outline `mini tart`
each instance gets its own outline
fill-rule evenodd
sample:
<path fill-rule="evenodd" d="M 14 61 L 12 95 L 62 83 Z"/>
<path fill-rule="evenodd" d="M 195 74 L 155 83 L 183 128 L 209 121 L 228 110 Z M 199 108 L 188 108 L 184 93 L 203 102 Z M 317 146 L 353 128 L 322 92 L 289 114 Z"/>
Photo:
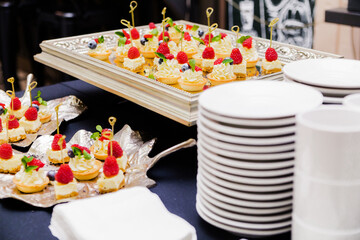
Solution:
<path fill-rule="evenodd" d="M 233 66 L 229 64 L 220 63 L 222 64 L 215 65 L 213 70 L 212 73 L 208 74 L 207 77 L 210 81 L 212 85 L 218 85 L 234 81 L 235 79 L 236 81 L 236 76 L 233 72 Z"/>
<path fill-rule="evenodd" d="M 16 110 L 12 110 L 13 115 L 18 119 L 21 119 L 22 118 L 29 107 L 27 106 L 22 105 L 20 109 Z"/>
<path fill-rule="evenodd" d="M 211 72 L 213 69 L 214 64 L 215 60 L 216 59 L 202 59 L 202 62 L 201 67 L 203 72 Z"/>
<path fill-rule="evenodd" d="M 217 86 L 215 85 L 220 85 L 222 84 L 231 82 L 236 80 L 236 76 L 235 74 L 233 78 L 225 79 L 218 79 L 212 78 L 214 77 L 210 74 L 208 74 L 207 77 L 209 80 L 211 84 L 212 85 Z"/>
<path fill-rule="evenodd" d="M 45 123 L 50 121 L 52 116 L 52 114 L 47 108 L 47 106 L 41 105 L 40 104 L 39 109 L 38 115 L 41 123 Z"/>
<path fill-rule="evenodd" d="M 60 183 L 58 181 L 54 181 L 55 195 L 57 200 L 63 199 L 66 198 L 74 197 L 78 195 L 77 184 L 77 182 L 74 178 L 73 181 L 66 184 Z"/>
<path fill-rule="evenodd" d="M 247 60 L 247 68 L 251 68 L 256 66 L 256 65 L 259 60 L 259 57 L 257 60 L 253 61 L 251 61 Z"/>
<path fill-rule="evenodd" d="M 95 158 L 101 160 L 105 160 L 108 156 L 107 150 L 108 146 L 107 145 L 109 141 L 110 140 L 106 140 L 107 142 L 102 141 L 98 140 L 90 147 L 91 154 L 92 152 L 95 157 Z M 101 145 L 99 150 L 96 150 L 96 146 L 94 146 L 98 144 L 102 144 Z M 101 143 L 97 143 L 97 141 L 103 142 Z"/>
<path fill-rule="evenodd" d="M 13 154 L 13 156 L 9 159 L 1 159 L 0 157 L 0 173 L 15 173 L 19 171 L 22 165 L 21 160 L 23 156 L 19 154 Z"/>
<path fill-rule="evenodd" d="M 118 171 L 120 172 L 116 175 L 111 177 L 107 177 L 102 173 L 97 182 L 99 188 L 99 192 L 102 193 L 106 193 L 116 191 L 123 187 L 125 184 L 125 179 L 122 171 Z"/>
<path fill-rule="evenodd" d="M 137 73 L 142 71 L 145 63 L 145 61 L 144 57 L 141 56 L 135 59 L 124 58 L 123 68 L 124 68 L 133 72 Z"/>
<path fill-rule="evenodd" d="M 7 143 L 8 141 L 8 137 L 6 129 L 3 128 L 2 132 L 0 132 L 0 145 L 4 143 Z"/>
<path fill-rule="evenodd" d="M 167 60 L 162 63 L 163 64 L 158 65 L 158 70 L 154 75 L 154 76 L 158 81 L 163 83 L 166 84 L 173 85 L 171 84 L 176 84 L 180 78 L 180 74 L 179 65 L 176 59 L 170 59 L 172 60 Z"/>
<path fill-rule="evenodd" d="M 178 77 L 167 77 L 159 76 L 156 72 L 154 75 L 155 77 L 158 81 L 168 85 L 172 85 L 178 83 L 179 78 L 180 80 L 180 76 Z"/>
<path fill-rule="evenodd" d="M 70 158 L 67 153 L 67 149 L 66 148 L 62 150 L 57 150 L 48 149 L 46 153 L 47 156 L 50 162 L 54 164 L 66 163 L 69 162 Z M 62 151 L 62 154 L 61 152 Z"/>
<path fill-rule="evenodd" d="M 150 38 L 145 44 L 145 46 L 141 45 L 140 49 L 139 47 L 140 52 L 143 56 L 144 57 L 148 59 L 152 59 L 156 57 L 155 53 L 158 47 L 158 41 L 156 36 L 153 36 L 151 40 Z"/>
<path fill-rule="evenodd" d="M 79 180 L 89 180 L 94 178 L 98 176 L 99 172 L 99 171 L 102 167 L 102 163 L 100 161 L 96 160 L 95 160 L 93 168 L 83 171 L 76 171 L 72 170 L 74 177 Z M 89 160 L 84 160 L 87 161 L 91 161 Z"/>
<path fill-rule="evenodd" d="M 88 55 L 92 57 L 102 61 L 106 61 L 108 60 L 111 53 L 111 50 L 107 49 L 109 50 L 107 50 L 103 52 L 98 52 L 94 51 L 92 52 L 88 52 Z"/>
<path fill-rule="evenodd" d="M 261 69 L 262 67 L 262 73 L 265 74 L 269 74 L 279 72 L 282 70 L 282 65 L 280 61 L 278 60 L 272 61 L 270 62 L 265 59 L 264 59 L 262 63 Z"/>
<path fill-rule="evenodd" d="M 42 191 L 49 183 L 49 181 L 48 177 L 44 176 L 43 179 L 43 183 L 39 184 L 27 184 L 21 181 L 21 179 L 18 179 L 17 175 L 22 172 L 18 172 L 13 179 L 13 181 L 16 186 L 18 190 L 24 193 L 33 193 Z M 26 174 L 39 174 L 41 173 L 37 173 L 36 170 L 32 170 L 32 172 L 30 173 L 23 173 Z"/>
<path fill-rule="evenodd" d="M 8 134 L 9 142 L 17 142 L 26 138 L 26 136 L 25 129 L 23 127 L 19 126 L 18 128 L 10 129 L 8 129 Z"/>
<path fill-rule="evenodd" d="M 129 50 L 132 45 L 131 44 L 127 44 L 123 46 L 120 46 L 116 47 L 115 52 L 114 54 L 116 58 L 114 60 L 115 63 L 122 63 L 124 62 L 124 58 L 127 57 L 128 50 Z"/>
<path fill-rule="evenodd" d="M 24 115 L 24 117 L 21 118 L 19 122 L 20 126 L 24 128 L 26 133 L 30 134 L 38 132 L 41 127 L 42 124 L 39 118 L 39 116 L 36 120 L 32 121 L 27 120 Z"/>
<path fill-rule="evenodd" d="M 203 78 L 202 73 L 202 71 L 196 72 L 192 72 L 192 70 L 188 70 L 182 73 L 181 72 L 181 77 L 178 81 L 181 88 L 187 91 L 193 92 L 194 91 L 199 91 L 203 90 L 204 85 L 207 83 L 207 79 Z"/>

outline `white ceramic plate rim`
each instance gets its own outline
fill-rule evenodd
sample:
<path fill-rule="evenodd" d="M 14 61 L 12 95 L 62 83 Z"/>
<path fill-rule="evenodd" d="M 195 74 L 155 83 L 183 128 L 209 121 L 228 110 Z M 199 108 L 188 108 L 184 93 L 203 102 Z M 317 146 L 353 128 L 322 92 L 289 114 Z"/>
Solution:
<path fill-rule="evenodd" d="M 323 97 L 324 103 L 331 104 L 343 104 L 343 100 L 345 99 L 341 98 L 334 97 L 325 96 Z"/>

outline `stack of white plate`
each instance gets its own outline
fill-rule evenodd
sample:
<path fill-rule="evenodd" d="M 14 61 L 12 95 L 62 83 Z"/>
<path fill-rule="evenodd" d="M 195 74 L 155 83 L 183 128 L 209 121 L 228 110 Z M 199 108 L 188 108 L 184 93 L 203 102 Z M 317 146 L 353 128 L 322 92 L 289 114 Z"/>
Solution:
<path fill-rule="evenodd" d="M 293 167 L 294 163 L 295 119 L 296 114 L 316 107 L 322 104 L 323 99 L 321 93 L 311 88 L 298 84 L 270 81 L 250 81 L 248 82 L 237 82 L 219 86 L 207 90 L 199 97 L 198 141 L 197 211 L 204 220 L 215 226 L 243 236 L 266 236 L 278 234 L 289 231 L 291 223 Z"/>
<path fill-rule="evenodd" d="M 310 86 L 320 91 L 324 96 L 324 103 L 331 104 L 342 104 L 344 96 L 355 93 L 360 93 L 360 61 L 345 59 L 309 59 L 300 61 L 293 62 L 286 65 L 283 70 L 285 80 L 299 83 Z"/>

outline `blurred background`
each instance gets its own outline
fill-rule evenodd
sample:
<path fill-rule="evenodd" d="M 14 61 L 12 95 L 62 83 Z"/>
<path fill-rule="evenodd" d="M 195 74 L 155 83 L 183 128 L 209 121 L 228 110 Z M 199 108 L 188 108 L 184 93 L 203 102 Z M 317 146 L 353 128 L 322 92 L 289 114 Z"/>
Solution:
<path fill-rule="evenodd" d="M 325 10 L 338 7 L 346 7 L 349 0 L 138 0 L 138 6 L 135 12 L 135 25 L 146 25 L 150 22 L 160 23 L 162 17 L 161 10 L 167 6 L 167 15 L 175 20 L 183 19 L 198 23 L 206 24 L 205 8 L 213 7 L 215 11 L 211 18 L 212 22 L 217 22 L 220 28 L 230 29 L 234 25 L 239 25 L 243 33 L 264 38 L 269 38 L 267 23 L 275 17 L 279 17 L 278 29 L 274 30 L 274 39 L 278 41 L 305 47 L 342 55 L 346 58 L 360 59 L 360 28 L 330 23 L 325 23 Z M 125 18 L 130 20 L 129 7 L 130 0 L 18 0 L 14 1 L 0 1 L 0 85 L 2 89 L 7 88 L 6 79 L 13 76 L 17 79 L 18 89 L 24 89 L 26 76 L 29 73 L 34 73 L 39 85 L 48 85 L 73 78 L 34 61 L 32 56 L 42 51 L 38 45 L 44 40 L 122 28 L 120 19 Z"/>

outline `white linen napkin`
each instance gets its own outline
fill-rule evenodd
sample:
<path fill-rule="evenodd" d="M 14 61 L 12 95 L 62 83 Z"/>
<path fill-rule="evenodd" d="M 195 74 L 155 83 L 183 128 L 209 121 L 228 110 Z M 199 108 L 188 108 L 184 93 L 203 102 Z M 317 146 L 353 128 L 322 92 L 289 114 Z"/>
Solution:
<path fill-rule="evenodd" d="M 158 196 L 144 187 L 134 187 L 103 195 L 87 199 L 79 200 L 64 204 L 60 204 L 54 207 L 52 216 L 49 228 L 54 236 L 62 240 L 86 239 L 87 240 L 111 239 L 152 240 L 197 240 L 195 228 L 183 219 L 169 212 L 164 205 Z"/>

